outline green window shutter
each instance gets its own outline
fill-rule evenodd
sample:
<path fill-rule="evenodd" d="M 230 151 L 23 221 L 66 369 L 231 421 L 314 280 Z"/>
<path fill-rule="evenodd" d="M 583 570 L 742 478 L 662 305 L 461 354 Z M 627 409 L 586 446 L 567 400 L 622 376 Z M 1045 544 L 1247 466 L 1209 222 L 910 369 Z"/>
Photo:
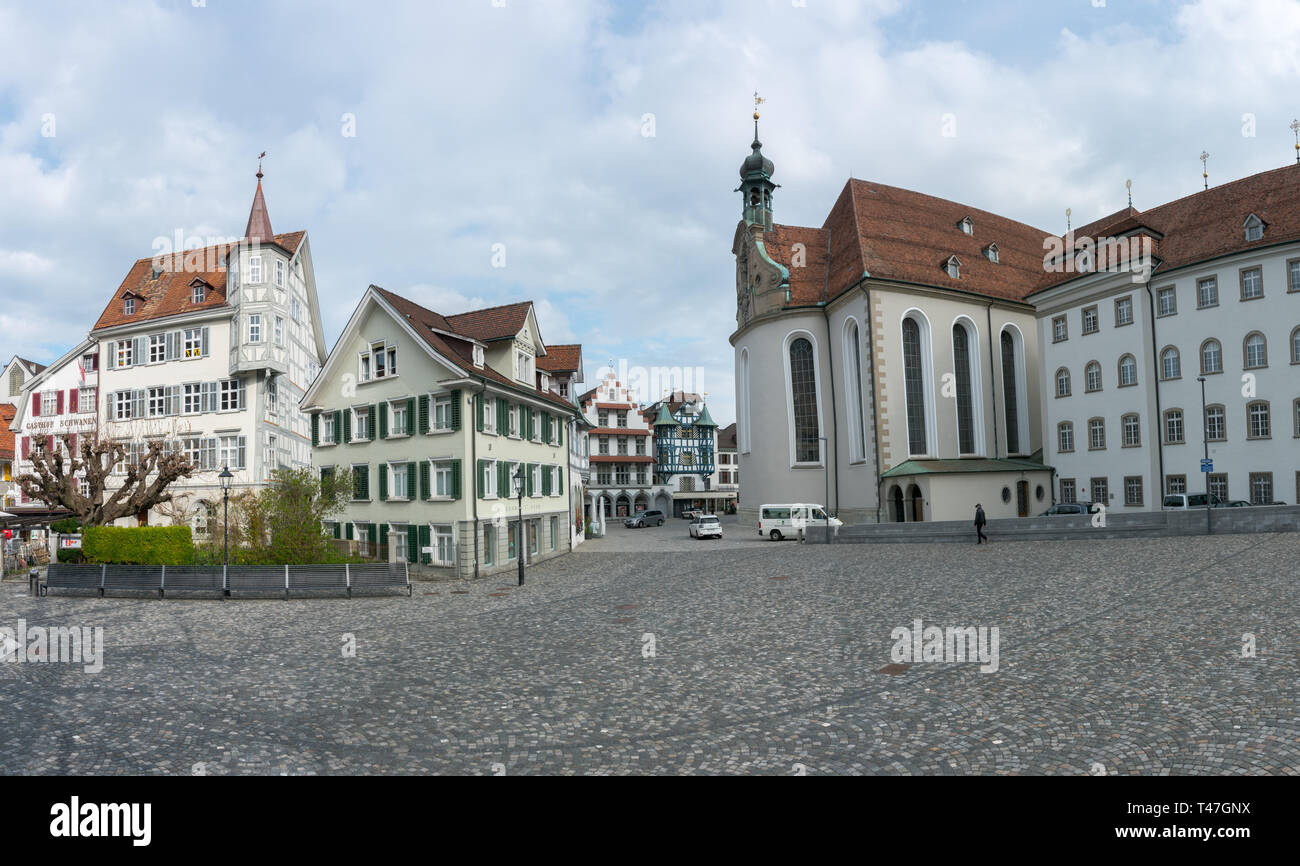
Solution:
<path fill-rule="evenodd" d="M 371 555 L 374 555 L 374 547 L 377 543 L 377 526 L 373 523 L 369 523 L 367 526 L 367 539 L 368 543 L 371 547 Z"/>
<path fill-rule="evenodd" d="M 429 524 L 422 524 L 418 530 L 418 545 L 420 549 L 419 555 L 421 563 L 428 564 L 431 562 L 431 555 L 423 553 L 423 548 L 431 546 L 431 532 Z"/>
<path fill-rule="evenodd" d="M 512 469 L 510 464 L 503 461 L 498 465 L 498 496 L 508 499 L 512 494 Z"/>
<path fill-rule="evenodd" d="M 389 528 L 387 524 L 381 524 L 379 525 L 378 538 L 378 543 L 383 544 L 388 544 L 388 534 Z"/>
<path fill-rule="evenodd" d="M 354 524 L 350 523 L 346 523 L 346 540 L 354 540 Z"/>
<path fill-rule="evenodd" d="M 535 464 L 529 464 L 525 465 L 526 491 L 526 495 L 532 496 L 534 492 L 533 477 L 533 468 Z"/>
<path fill-rule="evenodd" d="M 340 540 L 342 532 L 342 528 L 340 524 L 336 522 L 333 527 L 333 537 Z"/>
<path fill-rule="evenodd" d="M 418 427 L 420 434 L 427 434 L 430 430 L 430 400 L 429 395 L 421 395 L 418 399 Z"/>
<path fill-rule="evenodd" d="M 379 404 L 374 404 L 369 407 L 369 413 L 367 423 L 367 438 L 372 439 L 376 439 L 377 424 L 376 420 L 378 416 Z"/>
<path fill-rule="evenodd" d="M 504 434 L 508 433 L 508 418 L 509 404 L 507 401 L 498 399 L 496 402 L 496 428 L 499 433 Z"/>
<path fill-rule="evenodd" d="M 415 462 L 408 462 L 405 468 L 407 479 L 407 483 L 406 487 L 408 499 L 415 499 L 416 495 L 417 467 Z"/>
<path fill-rule="evenodd" d="M 557 423 L 556 439 L 556 443 L 559 447 L 564 445 L 564 424 L 560 423 Z"/>
<path fill-rule="evenodd" d="M 563 469 L 559 466 L 555 466 L 556 490 L 556 494 L 559 495 L 563 490 Z"/>
<path fill-rule="evenodd" d="M 456 499 L 460 499 L 462 494 L 461 485 L 461 460 L 458 459 L 451 462 L 451 495 Z"/>
<path fill-rule="evenodd" d="M 431 496 L 431 464 L 426 460 L 420 462 L 419 479 L 419 484 L 420 498 L 428 500 Z"/>
<path fill-rule="evenodd" d="M 543 432 L 545 441 L 551 444 L 554 440 L 553 428 L 554 420 L 550 413 L 546 413 L 544 416 L 544 421 Z"/>
<path fill-rule="evenodd" d="M 410 563 L 417 563 L 419 554 L 418 536 L 414 527 L 408 527 L 406 536 L 407 540 L 407 561 Z"/>
<path fill-rule="evenodd" d="M 416 401 L 413 397 L 407 400 L 406 429 L 406 435 L 415 435 L 416 408 Z"/>
<path fill-rule="evenodd" d="M 477 498 L 481 499 L 486 497 L 488 493 L 486 486 L 486 460 L 479 459 L 477 465 Z"/>
<path fill-rule="evenodd" d="M 383 404 L 378 404 L 372 407 L 371 419 L 371 425 L 373 426 L 375 417 L 378 417 L 378 426 L 379 434 L 378 438 L 385 439 L 388 437 L 388 403 Z M 382 408 L 382 413 L 376 414 Z"/>
<path fill-rule="evenodd" d="M 461 398 L 462 392 L 458 389 L 450 391 L 451 403 L 451 429 L 456 430 L 461 430 Z"/>
<path fill-rule="evenodd" d="M 378 465 L 379 474 L 379 497 L 380 501 L 386 501 L 388 493 L 387 476 L 387 464 L 382 463 Z"/>
<path fill-rule="evenodd" d="M 311 420 L 311 434 L 313 448 L 314 447 L 319 445 L 319 438 L 320 418 L 319 414 L 313 414 Z"/>
<path fill-rule="evenodd" d="M 483 432 L 484 428 L 483 409 L 483 400 L 482 395 L 475 395 L 473 403 L 475 419 L 475 427 L 478 432 Z"/>
<path fill-rule="evenodd" d="M 343 441 L 346 443 L 351 441 L 352 437 L 352 420 L 353 412 L 350 410 L 340 412 L 343 422 L 342 431 L 343 429 Z"/>
<path fill-rule="evenodd" d="M 544 467 L 542 478 L 542 492 L 544 496 L 550 496 L 552 491 L 551 486 L 551 474 L 550 467 Z"/>

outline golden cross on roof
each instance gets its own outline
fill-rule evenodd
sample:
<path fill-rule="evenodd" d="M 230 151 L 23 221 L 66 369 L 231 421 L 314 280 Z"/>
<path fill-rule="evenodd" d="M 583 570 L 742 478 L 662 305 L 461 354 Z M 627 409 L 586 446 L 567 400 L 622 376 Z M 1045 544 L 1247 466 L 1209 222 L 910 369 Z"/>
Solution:
<path fill-rule="evenodd" d="M 765 98 L 759 96 L 758 92 L 754 91 L 754 103 L 755 107 L 754 116 L 755 121 L 759 119 L 759 115 L 758 108 L 762 103 L 766 101 Z"/>

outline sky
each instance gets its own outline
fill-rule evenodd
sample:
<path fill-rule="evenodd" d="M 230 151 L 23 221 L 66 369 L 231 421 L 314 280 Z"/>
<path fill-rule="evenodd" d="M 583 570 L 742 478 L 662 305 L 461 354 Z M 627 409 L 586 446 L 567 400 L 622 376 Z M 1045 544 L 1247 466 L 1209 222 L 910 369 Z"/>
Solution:
<path fill-rule="evenodd" d="M 721 425 L 735 419 L 731 334 L 735 328 L 733 234 L 741 212 L 737 172 L 752 139 L 753 92 L 763 95 L 761 137 L 775 168 L 777 222 L 819 227 L 849 176 L 918 190 L 1062 233 L 1068 206 L 1075 226 L 1124 207 L 1126 178 L 1140 210 L 1199 190 L 1204 149 L 1212 184 L 1286 164 L 1296 157 L 1290 122 L 1300 111 L 1300 4 L 1286 0 L 983 0 L 936 2 L 897 0 L 487 0 L 240 2 L 233 0 L 117 0 L 113 3 L 0 0 L 0 355 L 51 362 L 84 337 L 135 260 L 153 255 L 157 238 L 241 236 L 254 192 L 258 153 L 266 150 L 264 189 L 274 230 L 309 232 L 328 346 L 332 346 L 366 287 L 376 283 L 445 314 L 524 299 L 535 301 L 544 341 L 582 343 L 588 388 L 602 367 L 686 373 Z"/>

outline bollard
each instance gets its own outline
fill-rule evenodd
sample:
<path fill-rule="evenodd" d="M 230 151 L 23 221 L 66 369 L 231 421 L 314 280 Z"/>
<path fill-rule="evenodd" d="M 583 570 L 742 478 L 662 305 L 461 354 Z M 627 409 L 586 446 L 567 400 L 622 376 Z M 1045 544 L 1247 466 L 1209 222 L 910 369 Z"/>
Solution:
<path fill-rule="evenodd" d="M 29 596 L 35 597 L 39 595 L 39 588 L 40 582 L 39 571 L 34 568 L 29 570 Z"/>

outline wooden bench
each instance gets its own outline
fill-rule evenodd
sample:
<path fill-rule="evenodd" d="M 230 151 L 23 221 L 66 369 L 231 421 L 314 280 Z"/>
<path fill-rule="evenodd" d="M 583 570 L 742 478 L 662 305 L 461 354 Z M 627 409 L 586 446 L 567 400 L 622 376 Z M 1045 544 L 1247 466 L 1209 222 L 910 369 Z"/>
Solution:
<path fill-rule="evenodd" d="M 409 570 L 406 563 L 387 563 L 382 564 L 348 565 L 349 575 L 348 596 L 352 596 L 356 589 L 366 590 L 405 589 L 409 597 L 412 593 L 412 587 L 409 578 Z"/>

